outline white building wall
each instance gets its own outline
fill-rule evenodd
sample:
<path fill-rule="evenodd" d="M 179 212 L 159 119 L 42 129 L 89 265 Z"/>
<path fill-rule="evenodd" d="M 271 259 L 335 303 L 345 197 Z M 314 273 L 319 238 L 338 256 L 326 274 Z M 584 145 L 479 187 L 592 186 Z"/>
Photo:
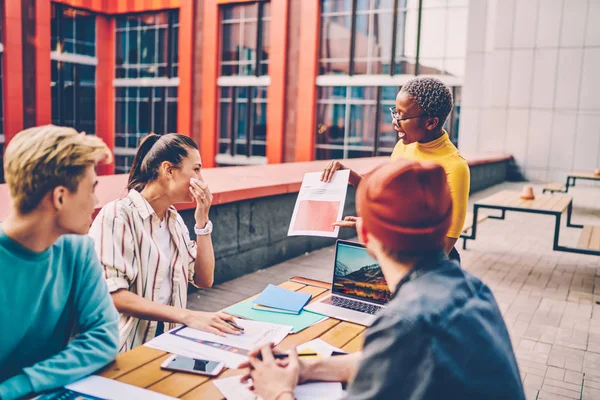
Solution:
<path fill-rule="evenodd" d="M 536 181 L 564 181 L 566 174 L 573 169 L 591 170 L 600 167 L 600 0 L 470 0 L 469 5 L 469 19 L 466 66 L 459 143 L 461 153 L 504 152 L 513 154 L 526 178 Z"/>

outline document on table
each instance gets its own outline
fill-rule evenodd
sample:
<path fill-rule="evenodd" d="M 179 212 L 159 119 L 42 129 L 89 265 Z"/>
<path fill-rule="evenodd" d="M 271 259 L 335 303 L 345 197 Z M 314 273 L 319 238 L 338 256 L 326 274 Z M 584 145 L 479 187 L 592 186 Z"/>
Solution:
<path fill-rule="evenodd" d="M 338 400 L 342 398 L 344 394 L 341 383 L 335 382 L 319 382 L 298 385 L 294 391 L 294 397 L 298 400 Z M 212 382 L 227 400 L 249 400 L 262 399 L 251 392 L 248 388 L 248 384 L 240 383 L 241 375 L 214 380 Z"/>
<path fill-rule="evenodd" d="M 224 337 L 198 330 L 186 327 L 172 330 L 149 341 L 145 345 L 149 347 L 192 358 L 219 361 L 224 362 L 228 368 L 236 368 L 240 364 L 248 359 L 247 355 L 250 350 L 271 342 L 278 344 L 289 334 L 292 328 L 291 326 L 274 324 L 240 319 L 235 319 L 236 324 L 244 328 L 244 332 L 240 335 L 232 335 L 228 334 Z"/>
<path fill-rule="evenodd" d="M 317 353 L 318 357 L 326 358 L 331 356 L 334 352 L 337 353 L 347 353 L 341 349 L 331 345 L 321 339 L 316 339 L 297 346 L 297 353 L 307 352 L 306 353 L 310 352 Z M 302 358 L 306 360 L 306 357 Z"/>
<path fill-rule="evenodd" d="M 291 220 L 288 232 L 288 236 L 307 236 L 338 237 L 339 227 L 332 226 L 333 223 L 342 219 L 350 171 L 348 170 L 342 170 L 336 172 L 331 182 L 326 183 L 320 181 L 322 173 L 318 172 L 305 174 L 297 199 Z"/>
<path fill-rule="evenodd" d="M 56 400 L 71 399 L 94 400 L 129 400 L 134 399 L 157 400 L 175 400 L 175 398 L 130 385 L 110 379 L 105 378 L 98 376 L 90 376 L 66 386 L 62 389 L 37 397 L 36 400 Z"/>
<path fill-rule="evenodd" d="M 244 328 L 243 334 L 238 335 L 228 334 L 224 337 L 203 331 L 186 327 L 173 331 L 172 334 L 194 340 L 202 340 L 231 346 L 248 350 L 261 346 L 270 342 L 277 344 L 283 340 L 289 333 L 293 327 L 286 325 L 282 325 L 239 319 L 235 318 L 235 323 Z"/>

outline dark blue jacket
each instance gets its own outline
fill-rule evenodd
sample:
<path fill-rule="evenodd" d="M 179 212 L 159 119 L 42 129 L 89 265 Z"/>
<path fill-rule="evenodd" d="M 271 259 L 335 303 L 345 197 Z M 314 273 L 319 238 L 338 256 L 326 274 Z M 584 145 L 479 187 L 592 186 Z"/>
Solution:
<path fill-rule="evenodd" d="M 505 323 L 492 293 L 486 285 L 451 261 L 442 252 L 423 259 L 400 281 L 390 302 L 367 331 L 362 358 L 356 378 L 349 388 L 348 399 L 504 399 L 518 400 L 525 399 L 521 380 L 513 349 Z"/>

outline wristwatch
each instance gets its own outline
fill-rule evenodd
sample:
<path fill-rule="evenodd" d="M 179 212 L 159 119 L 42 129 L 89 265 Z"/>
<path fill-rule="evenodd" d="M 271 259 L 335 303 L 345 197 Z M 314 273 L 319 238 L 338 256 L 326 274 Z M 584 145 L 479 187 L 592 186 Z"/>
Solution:
<path fill-rule="evenodd" d="M 213 225 L 211 221 L 209 219 L 204 228 L 198 228 L 195 224 L 194 228 L 195 234 L 199 236 L 203 235 L 207 235 L 211 234 L 213 229 Z"/>

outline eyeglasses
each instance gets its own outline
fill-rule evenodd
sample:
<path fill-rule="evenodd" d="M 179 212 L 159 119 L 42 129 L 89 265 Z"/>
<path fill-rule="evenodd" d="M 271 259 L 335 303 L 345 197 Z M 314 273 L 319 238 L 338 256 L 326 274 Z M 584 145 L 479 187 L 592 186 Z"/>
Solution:
<path fill-rule="evenodd" d="M 393 119 L 399 122 L 408 120 L 425 116 L 427 116 L 427 114 L 422 114 L 414 116 L 407 117 L 403 117 L 401 118 L 397 112 L 397 111 L 396 107 L 390 107 L 389 110 Z"/>

